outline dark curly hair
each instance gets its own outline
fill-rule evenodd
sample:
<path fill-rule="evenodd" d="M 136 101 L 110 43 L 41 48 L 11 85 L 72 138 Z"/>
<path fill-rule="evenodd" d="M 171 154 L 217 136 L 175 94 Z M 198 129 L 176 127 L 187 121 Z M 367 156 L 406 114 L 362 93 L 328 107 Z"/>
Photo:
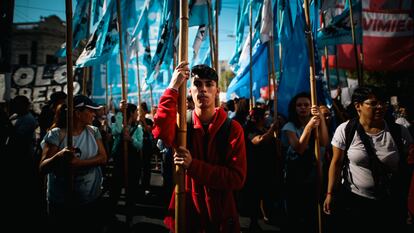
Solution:
<path fill-rule="evenodd" d="M 301 127 L 301 124 L 298 117 L 296 110 L 296 103 L 299 98 L 307 98 L 311 101 L 311 97 L 309 93 L 305 92 L 301 92 L 294 96 L 289 103 L 288 110 L 288 117 L 289 121 L 293 122 L 294 124 L 297 128 Z"/>

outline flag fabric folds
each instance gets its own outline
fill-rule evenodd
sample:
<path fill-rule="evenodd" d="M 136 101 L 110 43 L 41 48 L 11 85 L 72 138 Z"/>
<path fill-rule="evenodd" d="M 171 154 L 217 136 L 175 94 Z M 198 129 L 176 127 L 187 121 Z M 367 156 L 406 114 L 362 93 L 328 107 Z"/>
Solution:
<path fill-rule="evenodd" d="M 74 49 L 78 47 L 81 40 L 88 37 L 88 33 L 90 12 L 89 13 L 90 1 L 88 0 L 78 0 L 77 3 L 75 10 L 73 13 L 73 29 L 72 33 L 73 35 L 72 44 L 72 48 Z M 66 44 L 64 43 L 61 47 L 55 54 L 58 57 L 65 57 L 66 55 Z"/>
<path fill-rule="evenodd" d="M 400 4 L 400 1 L 369 0 L 371 1 L 363 2 L 362 20 L 363 24 L 363 40 L 364 70 L 371 71 L 412 71 L 414 68 L 414 32 L 413 27 L 414 23 L 413 16 L 413 3 L 404 4 Z M 338 67 L 344 69 L 355 70 L 355 58 L 352 45 L 345 44 L 337 46 L 337 57 Z M 335 67 L 335 63 L 329 63 L 330 67 Z"/>
<path fill-rule="evenodd" d="M 76 67 L 83 67 L 90 66 L 94 64 L 105 63 L 110 57 L 115 49 L 119 44 L 119 37 L 117 27 L 116 5 L 114 0 L 111 0 L 102 18 L 89 40 L 86 46 L 76 62 Z"/>
<path fill-rule="evenodd" d="M 189 27 L 193 26 L 202 25 L 207 25 L 209 24 L 208 17 L 208 2 L 206 2 L 211 0 L 190 0 L 189 3 Z"/>
<path fill-rule="evenodd" d="M 345 8 L 342 13 L 332 18 L 330 22 L 326 26 L 320 30 L 317 36 L 318 38 L 318 43 L 321 45 L 353 44 L 352 38 L 350 12 L 349 6 L 345 4 Z M 357 44 L 362 44 L 362 5 L 361 1 L 355 1 L 352 6 L 353 14 L 353 21 L 355 29 L 355 39 Z"/>

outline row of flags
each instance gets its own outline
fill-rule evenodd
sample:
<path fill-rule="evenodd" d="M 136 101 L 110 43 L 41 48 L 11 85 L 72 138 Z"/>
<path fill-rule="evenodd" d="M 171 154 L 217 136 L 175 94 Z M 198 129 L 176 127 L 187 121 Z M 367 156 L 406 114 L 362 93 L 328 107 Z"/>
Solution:
<path fill-rule="evenodd" d="M 303 0 L 239 0 L 235 29 L 236 41 L 235 50 L 229 62 L 236 76 L 228 86 L 227 98 L 240 97 L 249 98 L 249 89 L 250 63 L 253 67 L 253 94 L 256 100 L 262 96 L 261 89 L 268 86 L 269 66 L 269 54 L 274 54 L 274 65 L 276 69 L 278 81 L 278 111 L 287 117 L 287 104 L 294 95 L 302 91 L 309 91 L 309 66 L 304 17 Z M 150 92 L 161 93 L 167 86 L 171 77 L 173 57 L 178 47 L 178 12 L 173 11 L 179 8 L 179 0 L 146 0 L 139 9 L 135 0 L 121 0 L 123 28 L 123 39 L 127 82 L 132 99 L 137 95 L 137 76 L 139 71 L 142 91 L 145 95 Z M 354 0 L 352 6 L 356 42 L 364 55 L 364 69 L 375 70 L 379 68 L 402 69 L 412 66 L 414 62 L 413 19 L 413 2 L 406 0 L 399 0 L 394 10 L 388 11 L 394 1 L 380 0 Z M 102 83 L 103 72 L 108 76 L 107 81 L 111 88 L 111 95 L 117 96 L 120 77 L 119 60 L 119 38 L 117 22 L 116 0 L 78 0 L 73 20 L 73 49 L 80 49 L 81 40 L 88 40 L 76 62 L 77 68 L 93 66 L 93 83 Z M 314 39 L 319 102 L 330 105 L 330 99 L 325 82 L 322 77 L 322 50 L 326 45 L 331 53 L 328 58 L 330 67 L 337 65 L 342 68 L 355 69 L 355 59 L 353 55 L 351 31 L 350 8 L 348 0 L 311 1 L 310 11 L 313 39 Z M 215 24 L 215 15 L 220 13 L 222 0 L 189 0 L 189 25 L 195 27 L 197 31 L 194 35 L 192 46 L 192 53 L 189 57 L 190 66 L 201 63 L 212 65 L 210 37 L 208 27 Z M 103 101 L 102 96 L 107 91 L 101 84 L 100 88 L 94 87 L 93 96 Z M 379 49 L 372 48 L 379 45 L 391 47 L 394 51 L 385 56 Z M 399 41 L 404 51 L 400 50 L 396 45 L 390 46 L 390 41 Z M 251 22 L 253 30 L 252 42 L 248 31 Z M 273 38 L 274 51 L 269 51 L 269 43 Z M 251 45 L 253 53 L 251 62 L 249 53 Z M 60 50 L 60 56 L 65 56 L 64 50 Z M 101 72 L 104 65 L 109 71 Z M 389 60 L 379 59 L 386 56 Z M 368 55 L 373 51 L 374 56 Z"/>

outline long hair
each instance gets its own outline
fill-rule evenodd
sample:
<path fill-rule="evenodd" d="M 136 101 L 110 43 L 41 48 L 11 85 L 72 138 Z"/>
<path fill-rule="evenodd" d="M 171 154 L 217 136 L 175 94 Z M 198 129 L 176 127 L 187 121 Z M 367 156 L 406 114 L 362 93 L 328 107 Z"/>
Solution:
<path fill-rule="evenodd" d="M 52 124 L 48 130 L 50 130 L 57 127 L 57 128 L 66 129 L 67 127 L 67 105 L 63 103 L 58 105 L 56 111 Z"/>
<path fill-rule="evenodd" d="M 302 127 L 301 123 L 299 120 L 296 110 L 296 103 L 299 98 L 307 98 L 311 101 L 311 97 L 309 93 L 305 92 L 301 92 L 293 97 L 289 103 L 288 110 L 288 117 L 289 121 L 293 122 L 296 127 L 298 128 Z"/>

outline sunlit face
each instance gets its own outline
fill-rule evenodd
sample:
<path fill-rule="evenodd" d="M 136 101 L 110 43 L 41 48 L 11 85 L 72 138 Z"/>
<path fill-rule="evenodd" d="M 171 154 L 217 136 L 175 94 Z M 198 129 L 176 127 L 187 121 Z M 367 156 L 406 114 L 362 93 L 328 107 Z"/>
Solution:
<path fill-rule="evenodd" d="M 387 104 L 381 101 L 376 99 L 376 97 L 372 97 L 360 103 L 356 103 L 355 106 L 360 116 L 366 119 L 377 120 L 383 120 L 387 106 Z"/>
<path fill-rule="evenodd" d="M 195 107 L 198 108 L 203 109 L 214 108 L 215 106 L 215 99 L 218 97 L 219 93 L 219 89 L 216 82 L 212 80 L 199 78 L 196 74 L 192 79 L 191 88 L 190 87 L 190 92 L 193 98 Z"/>
<path fill-rule="evenodd" d="M 310 108 L 311 106 L 310 99 L 309 99 L 305 97 L 299 97 L 296 102 L 296 112 L 299 117 L 306 117 L 310 115 Z"/>

